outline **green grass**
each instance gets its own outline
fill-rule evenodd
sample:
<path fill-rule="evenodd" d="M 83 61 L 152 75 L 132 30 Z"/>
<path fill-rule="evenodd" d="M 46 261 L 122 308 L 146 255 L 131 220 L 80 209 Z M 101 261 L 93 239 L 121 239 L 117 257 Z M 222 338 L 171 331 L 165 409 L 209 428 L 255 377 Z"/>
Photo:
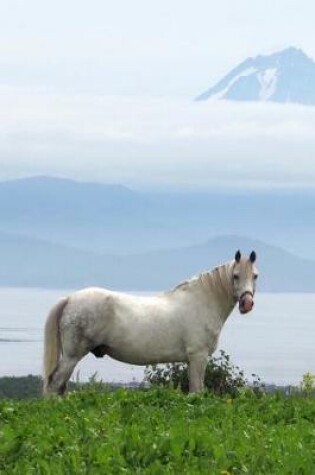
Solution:
<path fill-rule="evenodd" d="M 92 389 L 83 389 L 69 394 L 62 399 L 17 401 L 9 400 L 0 401 L 0 473 L 21 475 L 36 474 L 184 474 L 266 474 L 271 475 L 282 474 L 315 474 L 315 398 L 298 395 L 286 396 L 278 394 L 254 395 L 246 391 L 234 399 L 207 394 L 186 396 L 178 392 L 164 389 L 110 391 L 101 393 Z"/>

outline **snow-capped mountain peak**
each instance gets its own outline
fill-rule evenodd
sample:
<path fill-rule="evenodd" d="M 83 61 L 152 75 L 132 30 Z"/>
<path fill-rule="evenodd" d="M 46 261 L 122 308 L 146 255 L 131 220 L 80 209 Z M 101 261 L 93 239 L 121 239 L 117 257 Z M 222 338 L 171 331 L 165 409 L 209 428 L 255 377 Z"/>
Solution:
<path fill-rule="evenodd" d="M 257 77 L 261 87 L 259 95 L 259 99 L 263 101 L 268 99 L 272 97 L 276 90 L 277 80 L 278 75 L 277 74 L 277 68 L 272 68 L 259 72 L 258 71 Z"/>
<path fill-rule="evenodd" d="M 284 103 L 289 102 L 300 103 L 310 105 L 315 105 L 315 64 L 313 60 L 306 55 L 302 50 L 292 47 L 265 57 L 261 55 L 254 58 L 248 58 L 235 68 L 213 87 L 197 97 L 197 100 L 218 99 L 225 99 L 239 101 L 271 101 Z"/>

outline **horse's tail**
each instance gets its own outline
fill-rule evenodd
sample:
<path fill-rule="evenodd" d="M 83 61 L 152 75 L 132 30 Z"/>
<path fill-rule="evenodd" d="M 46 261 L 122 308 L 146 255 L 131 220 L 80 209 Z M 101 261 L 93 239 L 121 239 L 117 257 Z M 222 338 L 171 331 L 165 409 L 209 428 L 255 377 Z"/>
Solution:
<path fill-rule="evenodd" d="M 59 322 L 66 304 L 68 303 L 69 297 L 66 297 L 61 299 L 58 303 L 54 305 L 49 314 L 46 321 L 44 333 L 44 371 L 43 380 L 44 378 L 43 391 L 46 395 L 48 387 L 49 379 L 51 375 L 56 368 L 60 358 L 61 350 L 61 344 L 59 330 Z"/>

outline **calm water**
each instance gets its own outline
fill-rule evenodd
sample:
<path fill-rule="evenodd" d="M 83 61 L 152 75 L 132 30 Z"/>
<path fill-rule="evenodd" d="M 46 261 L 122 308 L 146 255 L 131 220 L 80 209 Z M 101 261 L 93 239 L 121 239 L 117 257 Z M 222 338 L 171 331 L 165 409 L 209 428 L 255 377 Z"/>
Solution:
<path fill-rule="evenodd" d="M 298 384 L 303 374 L 308 371 L 315 373 L 315 294 L 262 294 L 256 296 L 255 310 L 247 316 L 241 316 L 236 310 L 229 318 L 222 332 L 219 347 L 231 355 L 233 362 L 245 370 L 246 375 L 257 374 L 266 382 L 280 384 Z M 36 374 L 41 374 L 42 342 L 43 328 L 46 316 L 50 308 L 59 298 L 68 292 L 62 290 L 16 289 L 0 288 L 1 309 L 0 314 L 0 376 Z M 143 368 L 119 363 L 109 358 L 97 359 L 89 354 L 77 367 L 74 374 L 82 380 L 87 379 L 96 372 L 99 377 L 105 381 L 122 381 L 141 380 L 143 376 Z"/>

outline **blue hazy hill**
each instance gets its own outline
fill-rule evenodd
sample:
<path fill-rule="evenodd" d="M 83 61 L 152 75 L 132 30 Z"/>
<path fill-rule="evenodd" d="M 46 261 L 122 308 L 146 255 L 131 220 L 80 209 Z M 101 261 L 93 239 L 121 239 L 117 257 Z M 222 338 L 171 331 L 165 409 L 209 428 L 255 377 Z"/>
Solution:
<path fill-rule="evenodd" d="M 292 251 L 296 254 L 315 259 L 313 240 L 315 233 L 315 192 L 307 190 L 273 191 L 210 190 L 206 193 L 187 192 L 177 193 L 168 193 L 138 192 L 119 185 L 113 185 L 77 182 L 58 178 L 37 177 L 0 183 L 0 230 L 13 234 L 51 242 L 97 253 L 114 254 L 130 254 L 198 244 L 218 235 L 241 235 L 271 243 Z"/>
<path fill-rule="evenodd" d="M 217 191 L 213 190 L 206 193 L 141 193 L 122 186 L 75 182 L 71 180 L 41 177 L 0 183 L 0 285 L 21 286 L 64 287 L 75 288 L 90 285 L 99 285 L 117 288 L 147 290 L 168 288 L 198 272 L 230 259 L 238 248 L 249 253 L 253 248 L 257 251 L 262 274 L 261 289 L 271 291 L 315 291 L 314 252 L 313 243 L 315 220 L 315 193 L 307 190 L 285 192 L 273 191 L 263 192 Z M 290 253 L 285 250 L 292 248 L 299 252 Z"/>
<path fill-rule="evenodd" d="M 62 288 L 74 289 L 89 286 L 100 286 L 116 289 L 153 291 L 171 288 L 181 281 L 233 258 L 235 251 L 239 248 L 247 255 L 254 249 L 258 256 L 258 265 L 260 272 L 259 289 L 263 291 L 276 292 L 315 292 L 315 262 L 297 257 L 281 249 L 259 241 L 238 236 L 222 236 L 194 246 L 123 256 L 98 254 L 80 250 L 67 246 L 21 236 L 0 232 L 0 286 L 29 287 Z"/>

